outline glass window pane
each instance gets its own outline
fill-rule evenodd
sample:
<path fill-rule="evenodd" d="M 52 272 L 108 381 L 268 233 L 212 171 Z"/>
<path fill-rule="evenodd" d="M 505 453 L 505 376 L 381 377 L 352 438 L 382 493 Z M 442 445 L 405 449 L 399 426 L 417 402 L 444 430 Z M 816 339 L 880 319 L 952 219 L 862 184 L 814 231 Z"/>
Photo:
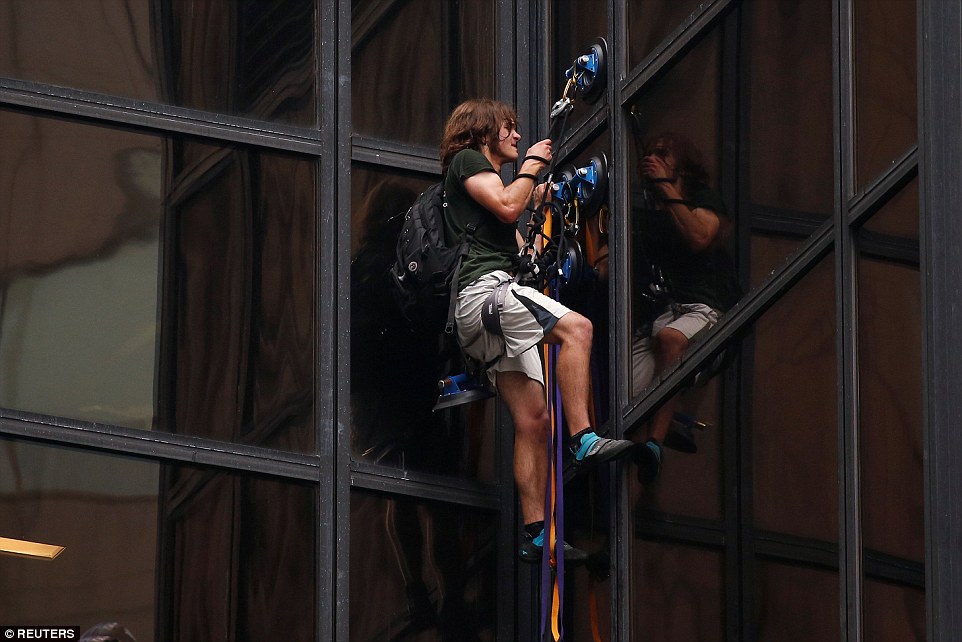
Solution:
<path fill-rule="evenodd" d="M 645 88 L 631 109 L 633 155 L 630 174 L 632 178 L 630 234 L 632 352 L 630 378 L 632 396 L 638 395 L 677 357 L 662 355 L 660 337 L 662 318 L 672 304 L 700 304 L 715 311 L 711 314 L 726 312 L 740 295 L 735 266 L 727 243 L 737 236 L 735 211 L 719 193 L 720 159 L 720 30 L 715 30 L 652 86 Z M 702 209 L 712 212 L 719 225 L 717 234 L 708 247 L 697 246 L 671 213 L 671 200 L 683 200 L 686 210 Z M 649 432 L 660 439 L 664 422 L 656 420 Z M 659 162 L 661 174 L 652 174 L 648 163 Z M 699 328 L 684 331 L 687 345 Z M 706 317 L 700 325 L 709 328 L 715 320 Z M 681 178 L 671 184 L 663 179 Z"/>
<path fill-rule="evenodd" d="M 896 585 L 879 581 L 868 580 L 864 582 L 864 596 L 863 600 L 864 614 L 864 639 L 876 642 L 924 642 L 926 637 L 925 592 L 917 588 Z"/>
<path fill-rule="evenodd" d="M 496 584 L 496 539 L 498 520 L 496 515 L 475 509 L 415 500 L 355 489 L 351 494 L 350 640 L 493 640 L 497 631 Z"/>
<path fill-rule="evenodd" d="M 920 274 L 917 266 L 871 254 L 873 237 L 859 240 L 861 251 L 858 262 L 859 443 L 861 462 L 862 537 L 865 547 L 920 563 L 924 558 L 922 340 Z M 917 201 L 892 200 L 877 215 L 886 219 L 904 219 L 918 221 Z M 918 248 L 913 241 L 907 241 L 909 248 Z"/>
<path fill-rule="evenodd" d="M 752 383 L 751 427 L 755 524 L 761 529 L 833 542 L 838 540 L 838 505 L 835 312 L 833 260 L 830 254 L 759 319 L 755 326 Z"/>
<path fill-rule="evenodd" d="M 837 573 L 799 566 L 758 561 L 757 566 L 757 583 L 758 618 L 755 628 L 759 642 L 810 642 L 815 640 L 827 642 L 841 639 L 839 608 L 839 579 Z"/>
<path fill-rule="evenodd" d="M 478 401 L 432 413 L 439 394 L 438 380 L 462 371 L 459 349 L 437 337 L 412 334 L 391 298 L 388 269 L 395 257 L 394 250 L 403 215 L 418 195 L 433 180 L 412 173 L 388 172 L 355 165 L 352 172 L 353 234 L 351 315 L 352 451 L 356 459 L 427 472 L 494 481 L 494 400 Z"/>
<path fill-rule="evenodd" d="M 4 3 L 4 19 L 0 23 L 0 75 L 8 77 L 233 115 L 310 126 L 315 123 L 315 0 L 293 0 L 282 4 L 247 0 L 220 0 L 199 4 L 186 0 L 169 0 L 160 4 L 141 0 L 106 0 L 93 6 L 84 0 L 10 0 Z"/>
<path fill-rule="evenodd" d="M 0 126 L 6 143 L 0 150 L 0 180 L 15 187 L 0 206 L 0 226 L 11 240 L 0 249 L 0 407 L 130 427 L 188 434 L 313 453 L 314 233 L 314 161 L 290 155 L 226 147 L 0 112 Z"/>
<path fill-rule="evenodd" d="M 549 99 L 552 103 L 562 97 L 567 81 L 565 72 L 571 68 L 576 58 L 589 51 L 599 38 L 604 38 L 610 45 L 610 38 L 607 38 L 607 3 L 594 3 L 575 0 L 555 0 L 552 14 L 556 36 L 553 41 L 554 64 L 551 68 L 553 74 L 548 77 Z M 576 123 L 592 111 L 595 105 L 603 99 L 604 94 L 600 94 L 589 104 L 582 95 L 569 92 L 568 96 L 575 99 L 574 108 L 567 118 L 566 132 L 570 133 Z M 549 114 L 536 116 L 535 122 L 549 124 Z M 610 52 L 606 64 L 612 64 Z M 601 81 L 606 83 L 607 77 Z"/>
<path fill-rule="evenodd" d="M 832 23 L 833 3 L 829 0 L 807 0 L 803 2 L 754 2 L 744 5 L 750 12 L 750 120 L 749 125 L 751 200 L 753 204 L 782 209 L 795 216 L 801 215 L 823 219 L 829 218 L 833 212 L 834 182 Z"/>
<path fill-rule="evenodd" d="M 632 601 L 631 614 L 631 639 L 659 642 L 714 642 L 725 638 L 723 555 L 716 551 L 673 543 L 663 543 L 634 539 L 631 552 L 632 568 L 630 575 Z"/>
<path fill-rule="evenodd" d="M 274 639 L 280 621 L 291 639 L 313 639 L 316 604 L 316 522 L 310 518 L 316 506 L 316 487 L 312 484 L 176 464 L 165 464 L 2 438 L 4 466 L 0 466 L 0 522 L 3 536 L 65 546 L 58 558 L 47 562 L 0 555 L 0 596 L 7 625 L 78 625 L 86 629 L 103 622 L 120 622 L 139 640 Z"/>
<path fill-rule="evenodd" d="M 884 171 L 917 140 L 917 109 L 916 0 L 854 0 L 854 24 L 855 172 L 855 184 L 860 189 Z"/>
<path fill-rule="evenodd" d="M 703 0 L 627 0 L 629 69 L 635 67 L 685 21 L 694 11 L 704 4 Z"/>
<path fill-rule="evenodd" d="M 442 0 L 412 0 L 401 3 L 387 3 L 376 0 L 353 0 L 352 6 L 352 125 L 356 134 L 437 148 L 450 109 L 467 98 L 495 96 L 495 14 L 493 0 L 452 3 Z"/>

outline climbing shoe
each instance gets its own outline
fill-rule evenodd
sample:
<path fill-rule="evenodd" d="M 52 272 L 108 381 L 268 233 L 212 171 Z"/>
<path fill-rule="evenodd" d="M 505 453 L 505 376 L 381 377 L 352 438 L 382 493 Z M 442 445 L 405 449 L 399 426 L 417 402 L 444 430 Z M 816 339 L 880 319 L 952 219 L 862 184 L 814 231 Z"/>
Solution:
<path fill-rule="evenodd" d="M 635 460 L 637 467 L 637 477 L 640 484 L 645 485 L 650 484 L 656 480 L 660 472 L 662 455 L 662 449 L 658 442 L 654 440 L 648 440 L 637 449 L 635 456 Z"/>
<path fill-rule="evenodd" d="M 629 440 L 612 439 L 601 437 L 591 430 L 583 431 L 577 439 L 573 438 L 569 448 L 572 457 L 565 471 L 564 478 L 566 482 L 574 477 L 594 468 L 601 464 L 626 455 L 638 448 L 638 444 Z"/>
<path fill-rule="evenodd" d="M 533 537 L 527 533 L 523 533 L 522 541 L 519 551 L 519 556 L 521 560 L 527 563 L 540 563 L 542 559 L 544 538 L 544 529 L 538 535 Z M 571 545 L 563 541 L 564 559 L 566 565 L 580 565 L 585 563 L 588 557 L 586 552 Z"/>

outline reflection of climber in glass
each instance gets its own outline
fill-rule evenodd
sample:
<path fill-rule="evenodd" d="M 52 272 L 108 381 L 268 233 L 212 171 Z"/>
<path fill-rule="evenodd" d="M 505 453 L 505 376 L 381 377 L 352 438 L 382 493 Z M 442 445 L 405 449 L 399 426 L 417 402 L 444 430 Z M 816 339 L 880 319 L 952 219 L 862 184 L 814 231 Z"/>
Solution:
<path fill-rule="evenodd" d="M 355 215 L 362 239 L 353 258 L 351 268 L 351 367 L 352 449 L 355 460 L 434 474 L 476 476 L 481 418 L 470 413 L 484 410 L 480 403 L 460 412 L 433 413 L 439 373 L 448 371 L 447 355 L 436 334 L 411 332 L 390 297 L 387 269 L 394 257 L 395 245 L 404 214 L 418 193 L 391 179 L 372 185 Z M 464 558 L 463 546 L 450 543 L 466 541 L 455 520 L 436 520 L 432 514 L 393 497 L 380 504 L 384 511 L 364 516 L 379 545 L 390 551 L 403 583 L 404 604 L 385 604 L 382 608 L 394 612 L 390 625 L 373 639 L 383 640 L 408 639 L 417 632 L 435 628 L 443 640 L 458 639 L 452 632 L 464 626 L 462 614 L 465 608 L 464 584 L 474 571 Z"/>
<path fill-rule="evenodd" d="M 636 219 L 632 221 L 633 290 L 632 391 L 636 396 L 658 375 L 683 355 L 696 335 L 717 323 L 719 316 L 738 300 L 740 292 L 733 263 L 724 246 L 734 224 L 719 194 L 707 186 L 709 176 L 699 150 L 684 136 L 669 132 L 654 136 L 645 143 L 641 166 L 645 186 L 642 207 L 635 209 Z M 663 404 L 648 425 L 647 445 L 653 464 L 639 469 L 639 478 L 645 483 L 652 481 L 657 474 L 661 457 L 661 446 L 668 434 L 677 405 L 677 397 Z"/>

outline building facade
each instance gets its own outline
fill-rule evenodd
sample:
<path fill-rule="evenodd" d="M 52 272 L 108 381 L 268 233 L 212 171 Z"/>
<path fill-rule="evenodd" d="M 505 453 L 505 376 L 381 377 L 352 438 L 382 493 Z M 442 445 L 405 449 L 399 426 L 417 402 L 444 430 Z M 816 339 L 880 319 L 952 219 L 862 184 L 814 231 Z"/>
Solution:
<path fill-rule="evenodd" d="M 565 486 L 566 538 L 591 554 L 591 563 L 565 575 L 564 639 L 656 641 L 962 640 L 962 517 L 955 509 L 962 491 L 960 332 L 955 316 L 962 284 L 962 231 L 955 215 L 962 183 L 962 6 L 953 0 L 536 0 L 285 0 L 7 0 L 0 10 L 0 537 L 62 545 L 66 550 L 50 562 L 0 554 L 0 626 L 123 624 L 139 640 L 539 640 L 539 571 L 519 562 L 510 418 L 494 399 L 433 412 L 438 377 L 458 367 L 456 349 L 400 326 L 384 285 L 400 215 L 441 174 L 436 152 L 445 118 L 461 100 L 482 95 L 517 104 L 524 147 L 548 135 L 549 114 L 575 58 L 602 42 L 601 95 L 577 102 L 554 149 L 562 165 L 578 168 L 603 155 L 609 172 L 605 205 L 578 222 L 577 240 L 593 272 L 563 296 L 594 323 L 593 410 L 598 428 L 638 440 L 659 406 L 678 397 L 677 431 L 689 426 L 688 452 L 667 447 L 659 479 L 643 485 L 628 461 Z M 648 192 L 639 167 L 647 139 L 674 131 L 692 140 L 734 223 L 726 241 L 743 295 L 680 361 L 654 378 L 640 375 L 630 346 L 643 324 L 649 255 L 637 242 Z"/>

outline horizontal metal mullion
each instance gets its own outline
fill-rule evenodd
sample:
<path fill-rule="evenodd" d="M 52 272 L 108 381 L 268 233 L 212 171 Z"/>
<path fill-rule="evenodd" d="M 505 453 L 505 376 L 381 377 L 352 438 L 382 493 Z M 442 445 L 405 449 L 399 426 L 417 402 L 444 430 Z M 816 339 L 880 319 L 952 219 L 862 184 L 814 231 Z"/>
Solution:
<path fill-rule="evenodd" d="M 5 410 L 0 419 L 0 435 L 38 440 L 59 445 L 84 447 L 121 455 L 141 456 L 248 472 L 260 473 L 317 482 L 320 458 L 316 456 L 269 450 L 256 447 L 170 433 L 153 432 L 43 416 Z"/>
<path fill-rule="evenodd" d="M 500 492 L 497 486 L 452 479 L 444 476 L 400 470 L 363 462 L 351 461 L 351 486 L 355 488 L 384 492 L 413 498 L 450 503 L 496 511 L 501 509 Z"/>
<path fill-rule="evenodd" d="M 757 556 L 780 562 L 798 563 L 820 567 L 837 572 L 839 559 L 838 545 L 832 542 L 791 536 L 777 533 L 765 532 L 758 532 L 754 538 L 753 543 L 753 549 Z"/>
<path fill-rule="evenodd" d="M 351 139 L 351 160 L 391 168 L 419 172 L 439 176 L 441 169 L 437 149 L 421 146 L 407 145 L 397 142 L 354 135 Z"/>
<path fill-rule="evenodd" d="M 918 175 L 918 146 L 914 146 L 894 163 L 892 167 L 878 178 L 862 192 L 849 201 L 848 206 L 849 210 L 848 219 L 849 225 L 858 225 L 864 222 L 873 214 L 879 210 L 894 196 Z"/>
<path fill-rule="evenodd" d="M 643 396 L 625 415 L 625 434 L 632 433 L 666 400 L 676 392 L 711 359 L 724 349 L 728 341 L 743 332 L 778 300 L 780 296 L 795 284 L 832 249 L 834 234 L 832 223 L 827 221 L 788 265 L 751 293 L 724 315 L 719 323 L 706 339 L 692 347 L 678 366 L 663 377 L 647 396 Z"/>
<path fill-rule="evenodd" d="M 866 577 L 909 586 L 924 590 L 925 586 L 925 571 L 924 564 L 866 549 L 864 553 L 864 561 L 863 566 Z"/>
<path fill-rule="evenodd" d="M 645 510 L 637 513 L 635 519 L 635 534 L 645 539 L 658 540 L 668 540 L 675 542 L 720 548 L 724 547 L 726 543 L 726 536 L 724 524 L 720 522 L 667 514 Z"/>
<path fill-rule="evenodd" d="M 781 208 L 766 206 L 753 205 L 748 215 L 749 224 L 752 232 L 769 233 L 807 238 L 817 231 L 830 217 Z"/>
<path fill-rule="evenodd" d="M 618 93 L 622 106 L 631 102 L 644 86 L 665 71 L 690 47 L 721 18 L 724 12 L 736 4 L 736 0 L 712 0 L 701 5 L 700 11 L 695 12 L 671 34 L 659 46 L 631 71 L 622 83 Z"/>
<path fill-rule="evenodd" d="M 126 126 L 162 133 L 176 133 L 196 136 L 227 142 L 254 145 L 267 148 L 320 156 L 322 150 L 319 131 L 308 128 L 289 126 L 172 106 L 55 87 L 41 86 L 16 80 L 0 79 L 0 107 L 22 108 L 68 118 L 91 120 L 104 124 Z"/>

